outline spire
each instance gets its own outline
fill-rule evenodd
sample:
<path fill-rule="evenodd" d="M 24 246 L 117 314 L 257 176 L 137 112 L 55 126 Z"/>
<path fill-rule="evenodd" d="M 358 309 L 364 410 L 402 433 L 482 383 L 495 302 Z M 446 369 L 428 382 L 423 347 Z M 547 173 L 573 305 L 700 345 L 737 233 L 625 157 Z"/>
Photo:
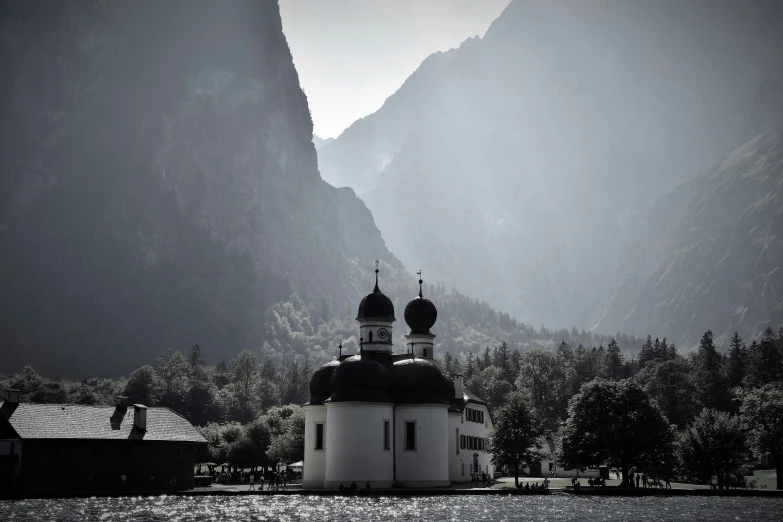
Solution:
<path fill-rule="evenodd" d="M 417 274 L 419 277 L 419 278 L 418 282 L 420 286 L 419 297 L 422 298 L 423 298 L 422 289 L 422 285 L 423 281 L 422 278 L 422 273 L 421 268 L 417 273 Z"/>
<path fill-rule="evenodd" d="M 376 266 L 375 271 L 376 277 L 376 281 L 375 285 L 374 292 L 379 293 L 380 293 L 380 290 L 378 284 L 378 278 L 379 270 L 378 265 L 379 267 L 379 262 L 377 259 L 375 262 Z"/>
<path fill-rule="evenodd" d="M 341 358 L 342 354 L 342 343 L 341 340 L 338 347 L 339 351 L 339 355 Z"/>

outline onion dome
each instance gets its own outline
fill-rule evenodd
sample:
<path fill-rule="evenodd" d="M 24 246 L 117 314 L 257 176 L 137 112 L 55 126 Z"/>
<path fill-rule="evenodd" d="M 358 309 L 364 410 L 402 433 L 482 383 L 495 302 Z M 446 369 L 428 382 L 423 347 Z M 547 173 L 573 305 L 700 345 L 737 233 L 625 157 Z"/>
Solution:
<path fill-rule="evenodd" d="M 391 299 L 381 292 L 378 285 L 378 269 L 376 260 L 376 283 L 373 292 L 365 296 L 360 303 L 356 320 L 359 321 L 367 319 L 378 319 L 391 322 L 396 320 L 394 313 L 394 307 Z"/>
<path fill-rule="evenodd" d="M 454 395 L 454 387 L 450 380 L 445 377 L 435 363 L 428 359 L 418 358 L 409 358 L 394 362 L 392 373 L 392 387 L 397 401 L 401 403 L 450 403 Z"/>
<path fill-rule="evenodd" d="M 390 394 L 391 386 L 391 377 L 390 370 L 374 356 L 365 353 L 352 356 L 342 361 L 333 371 L 331 379 L 331 402 L 352 401 L 385 402 L 392 402 Z"/>
<path fill-rule="evenodd" d="M 310 381 L 310 399 L 309 404 L 314 405 L 323 404 L 323 402 L 331 396 L 331 378 L 334 371 L 340 364 L 340 360 L 334 360 L 324 365 L 315 371 Z"/>
<path fill-rule="evenodd" d="M 437 319 L 437 310 L 434 304 L 422 296 L 422 279 L 419 279 L 420 290 L 419 295 L 409 302 L 406 307 L 404 313 L 404 318 L 411 330 L 411 334 L 417 334 L 432 335 L 430 329 L 435 323 Z"/>

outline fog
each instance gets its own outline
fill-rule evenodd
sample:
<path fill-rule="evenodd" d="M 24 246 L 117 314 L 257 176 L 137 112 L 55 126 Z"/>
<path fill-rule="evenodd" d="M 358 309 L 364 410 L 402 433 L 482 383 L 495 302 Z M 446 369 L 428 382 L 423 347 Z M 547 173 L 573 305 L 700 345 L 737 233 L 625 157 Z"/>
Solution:
<path fill-rule="evenodd" d="M 319 172 L 328 183 L 353 188 L 372 212 L 388 246 L 410 270 L 420 267 L 436 278 L 530 323 L 645 334 L 653 331 L 692 347 L 708 327 L 720 335 L 738 329 L 750 337 L 781 321 L 782 280 L 774 267 L 767 281 L 747 260 L 782 253 L 779 219 L 757 243 L 733 227 L 744 211 L 768 197 L 778 202 L 781 172 L 773 161 L 757 174 L 766 181 L 730 178 L 738 173 L 702 174 L 757 135 L 779 129 L 781 113 L 781 8 L 778 2 L 536 2 L 513 1 L 481 38 L 468 39 L 457 49 L 430 55 L 378 111 L 356 122 L 332 142 L 319 146 Z M 723 222 L 699 221 L 703 209 L 720 206 Z M 774 206 L 756 215 L 749 231 L 775 214 Z"/>
<path fill-rule="evenodd" d="M 288 44 L 278 2 L 101 2 L 12 0 L 0 4 L 0 166 L 0 373 L 31 365 L 52 376 L 121 375 L 150 362 L 161 349 L 186 350 L 198 342 L 212 364 L 249 349 L 282 365 L 325 362 L 342 339 L 350 348 L 359 345 L 354 320 L 358 300 L 372 289 L 374 260 L 381 260 L 381 286 L 400 308 L 419 291 L 414 274 L 423 269 L 426 290 L 439 307 L 439 342 L 458 362 L 504 342 L 521 352 L 560 344 L 607 345 L 614 335 L 623 351 L 638 350 L 645 336 L 665 337 L 688 349 L 710 328 L 720 346 L 736 329 L 748 342 L 783 321 L 780 123 L 783 119 L 780 2 L 705 1 L 512 1 L 493 23 L 450 51 L 434 52 L 384 100 L 380 109 L 356 121 L 332 141 L 313 138 L 313 115 L 300 79 L 311 73 Z M 355 71 L 340 81 L 355 89 L 367 88 Z M 455 17 L 448 38 L 475 26 Z"/>

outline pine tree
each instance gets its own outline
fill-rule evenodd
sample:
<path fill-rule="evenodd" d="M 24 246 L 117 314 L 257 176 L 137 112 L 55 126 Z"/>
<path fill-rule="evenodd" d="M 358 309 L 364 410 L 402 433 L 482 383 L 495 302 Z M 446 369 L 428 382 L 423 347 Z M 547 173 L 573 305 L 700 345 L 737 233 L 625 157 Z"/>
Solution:
<path fill-rule="evenodd" d="M 204 362 L 202 356 L 202 351 L 199 345 L 195 344 L 191 349 L 188 359 L 191 366 L 195 367 L 203 365 Z"/>
<path fill-rule="evenodd" d="M 566 361 L 570 361 L 573 356 L 573 351 L 567 342 L 563 339 L 557 350 L 557 355 Z"/>
<path fill-rule="evenodd" d="M 729 356 L 727 363 L 727 374 L 731 388 L 732 387 L 740 386 L 745 378 L 746 370 L 747 351 L 741 338 L 736 331 L 730 341 Z"/>
<path fill-rule="evenodd" d="M 623 356 L 621 355 L 619 346 L 616 340 L 613 338 L 607 347 L 605 365 L 607 378 L 614 380 L 618 380 L 623 378 Z"/>
<path fill-rule="evenodd" d="M 446 374 L 451 374 L 455 373 L 453 370 L 453 358 L 450 353 L 446 352 L 445 357 L 444 355 L 443 362 Z"/>
<path fill-rule="evenodd" d="M 505 340 L 498 349 L 498 366 L 505 372 L 509 372 L 510 368 L 510 364 L 509 349 Z"/>
<path fill-rule="evenodd" d="M 468 352 L 465 370 L 465 375 L 464 377 L 466 382 L 474 373 L 474 357 L 472 352 Z"/>
<path fill-rule="evenodd" d="M 483 368 L 481 369 L 485 369 L 491 366 L 491 360 L 489 347 L 487 346 L 484 353 L 483 360 Z"/>
<path fill-rule="evenodd" d="M 647 340 L 641 348 L 638 361 L 640 368 L 644 368 L 648 363 L 652 362 L 655 358 L 655 353 L 652 340 L 650 335 L 648 335 Z"/>
<path fill-rule="evenodd" d="M 765 330 L 760 343 L 754 342 L 751 346 L 750 354 L 751 370 L 748 375 L 750 383 L 755 386 L 761 386 L 783 380 L 783 356 L 778 348 L 774 332 L 770 326 Z"/>
<path fill-rule="evenodd" d="M 722 411 L 727 411 L 730 406 L 730 400 L 728 392 L 728 380 L 723 373 L 721 366 L 722 358 L 718 353 L 713 341 L 713 332 L 709 329 L 701 339 L 695 361 L 699 391 L 701 396 L 701 401 L 705 408 L 712 408 Z"/>

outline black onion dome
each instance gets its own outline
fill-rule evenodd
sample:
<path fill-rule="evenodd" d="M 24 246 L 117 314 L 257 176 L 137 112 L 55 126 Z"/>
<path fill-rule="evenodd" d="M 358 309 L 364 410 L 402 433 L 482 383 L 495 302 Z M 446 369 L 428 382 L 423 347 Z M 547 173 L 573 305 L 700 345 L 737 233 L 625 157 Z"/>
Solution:
<path fill-rule="evenodd" d="M 443 375 L 438 367 L 430 359 L 416 358 L 410 358 L 394 362 L 392 373 L 392 387 L 398 402 L 405 403 L 449 403 L 454 394 L 453 384 Z"/>
<path fill-rule="evenodd" d="M 426 334 L 431 335 L 430 329 L 435 323 L 437 319 L 437 310 L 434 304 L 429 300 L 420 295 L 416 297 L 407 304 L 404 313 L 404 318 L 411 330 L 411 334 Z"/>
<path fill-rule="evenodd" d="M 394 313 L 394 307 L 391 299 L 381 292 L 376 281 L 374 291 L 363 298 L 360 303 L 356 320 L 373 319 L 380 319 L 392 322 L 396 320 Z"/>
<path fill-rule="evenodd" d="M 390 370 L 373 356 L 366 354 L 357 354 L 342 361 L 333 371 L 331 379 L 331 402 L 352 401 L 385 402 L 392 402 L 390 393 L 391 389 L 391 379 Z"/>
<path fill-rule="evenodd" d="M 334 360 L 324 365 L 315 371 L 310 381 L 310 399 L 309 403 L 313 405 L 321 404 L 331 396 L 331 378 L 334 371 L 340 364 L 340 360 Z"/>

